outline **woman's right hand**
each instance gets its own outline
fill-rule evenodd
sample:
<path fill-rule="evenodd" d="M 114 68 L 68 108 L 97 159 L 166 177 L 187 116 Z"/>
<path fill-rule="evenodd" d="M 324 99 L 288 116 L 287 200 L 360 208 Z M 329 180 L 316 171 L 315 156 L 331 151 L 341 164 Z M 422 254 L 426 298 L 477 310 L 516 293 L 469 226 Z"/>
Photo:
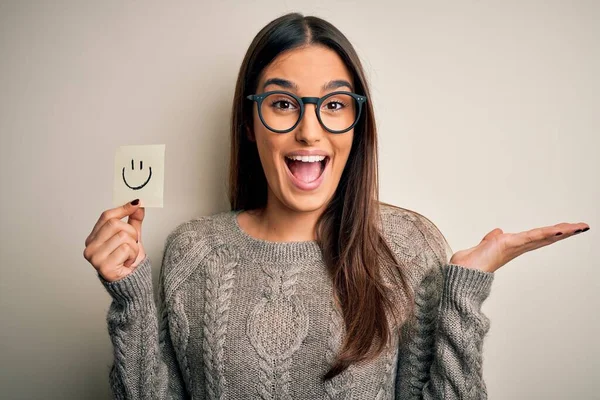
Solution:
<path fill-rule="evenodd" d="M 141 239 L 141 229 L 145 211 L 139 204 L 139 200 L 135 200 L 122 206 L 104 211 L 100 216 L 92 231 L 85 241 L 85 248 L 83 255 L 106 281 L 112 282 L 122 279 L 132 273 L 146 256 Z M 120 220 L 128 215 L 127 223 Z"/>

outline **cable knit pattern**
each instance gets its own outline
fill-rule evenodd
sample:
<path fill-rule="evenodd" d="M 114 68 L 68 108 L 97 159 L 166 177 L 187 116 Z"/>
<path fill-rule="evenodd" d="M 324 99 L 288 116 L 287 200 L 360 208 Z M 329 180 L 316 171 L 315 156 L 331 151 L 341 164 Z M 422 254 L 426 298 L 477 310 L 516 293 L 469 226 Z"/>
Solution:
<path fill-rule="evenodd" d="M 324 382 L 321 378 L 333 363 L 346 334 L 341 312 L 333 301 L 331 281 L 317 242 L 271 242 L 252 238 L 237 223 L 238 211 L 231 211 L 191 220 L 180 225 L 167 237 L 159 282 L 158 307 L 154 304 L 150 259 L 145 259 L 132 274 L 116 282 L 101 281 L 113 300 L 106 319 L 114 351 L 114 363 L 109 375 L 114 397 L 120 399 L 322 399 L 326 400 L 401 399 L 486 399 L 487 393 L 482 373 L 483 338 L 489 329 L 489 320 L 481 311 L 481 305 L 489 295 L 494 275 L 448 263 L 451 250 L 433 223 L 415 212 L 383 205 L 381 209 L 381 231 L 401 265 L 405 268 L 410 289 L 414 294 L 415 313 L 401 328 L 393 327 L 394 336 L 377 359 L 354 365 L 333 379 Z M 394 301 L 404 302 L 408 295 L 391 285 L 389 294 Z M 393 281 L 384 276 L 387 285 Z"/>
<path fill-rule="evenodd" d="M 380 388 L 376 396 L 376 400 L 386 400 L 393 399 L 394 395 L 394 381 L 396 370 L 396 360 L 397 352 L 395 346 L 397 341 L 394 341 L 388 348 L 384 354 L 385 354 L 384 374 L 382 375 L 383 379 L 380 385 Z"/>
<path fill-rule="evenodd" d="M 154 332 L 151 326 L 156 326 L 157 322 L 157 316 L 155 312 L 149 312 L 146 310 L 144 320 L 150 322 L 141 325 L 141 340 L 142 338 L 141 355 L 141 359 L 156 359 L 157 353 L 156 348 L 158 344 L 153 339 Z M 146 399 L 152 399 L 156 395 L 151 391 L 146 393 L 142 388 L 148 387 L 152 389 L 152 382 L 154 381 L 155 365 L 149 363 L 141 366 L 141 377 L 140 381 L 142 397 Z"/>
<path fill-rule="evenodd" d="M 479 376 L 480 362 L 479 358 L 477 357 L 478 351 L 476 342 L 468 339 L 471 337 L 477 337 L 477 323 L 474 321 L 470 321 L 465 326 L 465 339 L 463 345 L 466 350 L 466 354 L 468 362 L 466 364 L 467 368 L 465 370 L 465 384 L 466 398 L 471 399 L 478 399 L 478 388 L 479 384 L 478 380 Z"/>
<path fill-rule="evenodd" d="M 217 249 L 206 262 L 206 290 L 205 294 L 206 304 L 203 323 L 204 335 L 203 347 L 206 387 L 209 399 L 221 400 L 227 398 L 226 393 L 227 386 L 224 374 L 225 365 L 224 352 L 224 345 L 229 315 L 230 302 L 236 274 L 237 261 L 227 247 L 223 246 Z"/>
<path fill-rule="evenodd" d="M 290 374 L 291 360 L 292 355 L 298 350 L 307 333 L 309 325 L 309 318 L 303 303 L 295 293 L 299 270 L 297 265 L 282 271 L 278 266 L 266 263 L 261 266 L 266 278 L 266 284 L 263 292 L 264 296 L 250 313 L 247 324 L 247 334 L 259 357 L 260 373 L 256 391 L 262 399 L 292 399 L 289 386 L 291 378 Z"/>
<path fill-rule="evenodd" d="M 439 303 L 439 294 L 437 290 L 437 281 L 438 275 L 431 274 L 423 279 L 423 282 L 416 293 L 415 300 L 416 304 L 414 333 L 414 340 L 408 345 L 409 353 L 407 360 L 410 366 L 407 383 L 410 387 L 411 393 L 418 399 L 424 385 L 429 379 L 429 367 L 433 358 L 433 354 L 435 334 L 435 325 L 437 318 L 437 307 Z"/>
<path fill-rule="evenodd" d="M 188 319 L 180 297 L 176 295 L 171 298 L 171 300 L 169 309 L 171 310 L 168 315 L 169 325 L 172 329 L 171 339 L 179 359 L 182 372 L 187 385 L 190 386 L 192 378 L 190 371 L 189 362 L 187 356 L 187 350 L 190 332 Z"/>
<path fill-rule="evenodd" d="M 328 346 L 324 355 L 329 366 L 332 366 L 343 340 L 346 331 L 344 321 L 340 311 L 332 299 L 331 304 L 332 310 L 330 314 L 329 328 L 327 341 Z M 351 366 L 337 376 L 325 382 L 326 400 L 348 400 L 352 398 L 352 391 L 354 378 L 352 372 L 355 366 Z"/>
<path fill-rule="evenodd" d="M 124 367 L 125 365 L 126 355 L 124 354 L 125 346 L 125 342 L 124 338 L 125 332 L 114 324 L 114 322 L 109 322 L 109 333 L 111 337 L 114 350 L 114 354 L 115 362 L 111 369 L 110 375 L 112 390 L 124 398 L 132 397 L 127 385 L 124 384 L 127 378 L 127 374 Z"/>

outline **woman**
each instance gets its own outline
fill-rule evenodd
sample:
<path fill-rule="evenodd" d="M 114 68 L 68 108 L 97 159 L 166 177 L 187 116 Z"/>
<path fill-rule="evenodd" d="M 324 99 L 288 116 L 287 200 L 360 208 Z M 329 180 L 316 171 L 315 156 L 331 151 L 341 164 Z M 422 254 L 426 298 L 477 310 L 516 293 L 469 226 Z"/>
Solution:
<path fill-rule="evenodd" d="M 487 397 L 482 371 L 482 342 L 490 324 L 480 307 L 489 294 L 495 271 L 516 256 L 589 229 L 586 224 L 561 224 L 512 235 L 495 228 L 477 246 L 452 254 L 440 232 L 428 219 L 414 212 L 378 202 L 376 126 L 366 79 L 357 54 L 342 33 L 322 19 L 292 13 L 270 22 L 254 39 L 242 63 L 233 100 L 230 178 L 231 211 L 182 223 L 167 237 L 160 278 L 160 312 L 157 316 L 153 298 L 150 265 L 141 241 L 144 209 L 138 200 L 102 214 L 86 241 L 85 258 L 90 261 L 113 299 L 108 316 L 109 333 L 113 342 L 115 361 L 109 377 L 117 398 L 302 399 L 458 399 Z"/>

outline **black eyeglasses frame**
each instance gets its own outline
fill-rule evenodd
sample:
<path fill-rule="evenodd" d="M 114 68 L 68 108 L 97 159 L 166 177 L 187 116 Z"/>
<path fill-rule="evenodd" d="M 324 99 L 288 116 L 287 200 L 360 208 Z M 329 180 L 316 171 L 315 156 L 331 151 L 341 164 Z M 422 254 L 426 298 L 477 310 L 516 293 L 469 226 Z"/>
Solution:
<path fill-rule="evenodd" d="M 318 120 L 322 127 L 329 132 L 335 134 L 339 134 L 344 133 L 354 128 L 360 119 L 362 111 L 363 105 L 367 100 L 366 96 L 346 91 L 336 91 L 328 94 L 322 97 L 300 97 L 291 92 L 280 90 L 273 91 L 270 91 L 259 94 L 249 95 L 245 97 L 248 99 L 257 102 L 259 118 L 266 128 L 276 133 L 287 133 L 295 129 L 302 119 L 305 111 L 305 104 L 316 104 L 315 111 Z M 262 114 L 262 104 L 265 98 L 273 94 L 285 94 L 295 99 L 300 106 L 300 115 L 297 121 L 291 128 L 284 130 L 277 130 L 270 127 L 268 125 L 264 120 Z M 332 130 L 325 126 L 320 117 L 320 108 L 323 102 L 330 97 L 340 94 L 344 94 L 349 95 L 354 98 L 358 105 L 358 111 L 354 122 L 349 128 L 338 131 Z"/>

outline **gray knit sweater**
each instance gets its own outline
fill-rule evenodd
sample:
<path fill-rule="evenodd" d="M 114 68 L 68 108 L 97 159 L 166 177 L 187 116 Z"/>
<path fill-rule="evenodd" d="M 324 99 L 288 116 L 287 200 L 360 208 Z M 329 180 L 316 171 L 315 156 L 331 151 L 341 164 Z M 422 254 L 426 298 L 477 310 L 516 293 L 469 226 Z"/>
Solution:
<path fill-rule="evenodd" d="M 481 311 L 481 304 L 488 297 L 494 274 L 449 264 L 450 249 L 435 226 L 422 215 L 382 205 L 382 232 L 400 262 L 409 267 L 409 278 L 416 300 L 415 317 L 401 329 L 413 332 L 408 340 L 399 340 L 398 330 L 384 352 L 374 361 L 355 365 L 328 382 L 320 379 L 334 359 L 345 331 L 340 311 L 333 302 L 331 281 L 328 277 L 320 249 L 315 242 L 270 242 L 253 238 L 241 229 L 237 221 L 238 211 L 224 212 L 183 223 L 168 236 L 160 276 L 158 314 L 153 295 L 150 262 L 147 257 L 133 273 L 119 281 L 109 283 L 100 278 L 112 299 L 107 319 L 109 332 L 114 348 L 114 363 L 110 373 L 110 381 L 115 398 L 138 399 L 424 399 L 487 399 L 486 387 L 482 377 L 482 344 L 490 322 Z M 397 301 L 402 301 L 404 293 L 396 293 Z"/>

